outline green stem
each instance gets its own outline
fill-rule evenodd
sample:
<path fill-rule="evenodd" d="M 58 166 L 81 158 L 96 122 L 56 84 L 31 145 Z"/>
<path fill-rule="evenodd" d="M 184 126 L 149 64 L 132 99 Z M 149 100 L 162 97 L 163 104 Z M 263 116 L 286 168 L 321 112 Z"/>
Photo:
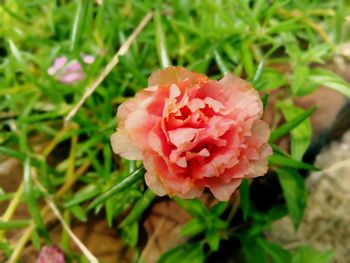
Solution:
<path fill-rule="evenodd" d="M 88 206 L 86 211 L 88 211 L 92 209 L 98 205 L 104 202 L 116 194 L 122 191 L 135 183 L 143 178 L 145 172 L 144 168 L 140 168 L 136 170 L 121 182 L 113 186 L 105 192 L 103 193 L 99 196 Z"/>
<path fill-rule="evenodd" d="M 155 198 L 156 196 L 148 187 L 144 194 L 136 203 L 134 207 L 130 213 L 124 220 L 120 225 L 120 227 L 125 227 L 123 226 L 129 225 L 133 223 L 139 219 L 143 213 L 149 206 Z"/>

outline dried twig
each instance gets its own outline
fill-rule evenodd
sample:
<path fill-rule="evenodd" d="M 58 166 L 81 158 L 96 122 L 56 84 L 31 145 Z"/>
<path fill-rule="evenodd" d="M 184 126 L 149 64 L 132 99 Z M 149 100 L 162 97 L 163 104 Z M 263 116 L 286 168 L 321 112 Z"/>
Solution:
<path fill-rule="evenodd" d="M 97 79 L 94 81 L 92 85 L 87 88 L 84 94 L 80 100 L 79 101 L 68 114 L 65 119 L 65 123 L 67 123 L 74 117 L 77 112 L 87 99 L 96 89 L 111 71 L 119 62 L 119 57 L 124 55 L 127 51 L 138 35 L 140 33 L 150 20 L 154 14 L 151 12 L 144 17 L 140 23 L 129 37 L 127 40 L 120 48 L 109 63 L 106 66 Z"/>
<path fill-rule="evenodd" d="M 48 206 L 49 207 L 60 222 L 65 230 L 71 238 L 79 248 L 88 260 L 92 263 L 96 263 L 100 262 L 97 259 L 88 249 L 79 239 L 73 232 L 70 228 L 69 226 L 64 220 L 62 216 L 54 202 L 52 197 L 50 196 L 49 195 L 46 189 L 38 180 L 34 169 L 32 169 L 32 178 L 33 180 L 40 190 L 46 194 L 45 199 L 46 202 Z"/>

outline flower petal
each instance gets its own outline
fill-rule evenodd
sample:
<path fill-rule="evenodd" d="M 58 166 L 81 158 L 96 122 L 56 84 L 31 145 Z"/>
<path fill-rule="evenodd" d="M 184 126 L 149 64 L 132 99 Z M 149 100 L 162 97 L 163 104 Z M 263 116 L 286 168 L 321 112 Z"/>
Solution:
<path fill-rule="evenodd" d="M 198 129 L 192 128 L 180 128 L 178 129 L 169 131 L 168 133 L 171 143 L 172 143 L 177 147 L 186 142 L 191 142 L 191 140 L 193 140 L 196 135 L 198 131 Z"/>
<path fill-rule="evenodd" d="M 127 159 L 132 160 L 142 160 L 143 157 L 142 153 L 139 148 L 135 145 L 133 143 L 127 135 L 124 130 L 117 130 L 116 132 L 111 135 L 110 140 L 112 148 L 114 153 L 119 155 Z"/>
<path fill-rule="evenodd" d="M 228 201 L 231 196 L 236 189 L 238 188 L 241 183 L 242 179 L 234 179 L 230 182 L 226 183 L 219 180 L 215 178 L 214 178 L 209 182 L 208 186 L 210 190 L 217 199 L 221 201 Z"/>
<path fill-rule="evenodd" d="M 165 69 L 156 71 L 149 77 L 148 82 L 150 86 L 157 85 L 162 85 L 177 84 L 188 78 L 189 79 L 190 79 L 192 83 L 198 82 L 200 80 L 204 80 L 208 78 L 204 75 L 190 71 L 182 67 L 178 67 L 172 66 Z"/>

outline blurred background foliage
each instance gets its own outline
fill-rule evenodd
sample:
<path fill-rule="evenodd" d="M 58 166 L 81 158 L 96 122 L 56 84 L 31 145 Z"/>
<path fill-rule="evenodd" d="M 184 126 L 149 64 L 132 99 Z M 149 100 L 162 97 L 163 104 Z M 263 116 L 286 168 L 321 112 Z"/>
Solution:
<path fill-rule="evenodd" d="M 135 170 L 142 164 L 113 158 L 109 137 L 116 127 L 115 115 L 118 105 L 147 85 L 147 79 L 151 72 L 167 64 L 178 65 L 218 78 L 230 71 L 251 81 L 266 102 L 269 93 L 278 90 L 282 93 L 275 107 L 282 111 L 276 115 L 277 120 L 283 116 L 289 122 L 282 127 L 276 120 L 273 125 L 275 141 L 291 131 L 291 156 L 274 144 L 274 154 L 270 160 L 271 168 L 277 172 L 286 203 L 270 207 L 268 211 L 259 211 L 249 199 L 249 182 L 242 183 L 240 194 L 241 204 L 239 219 L 233 220 L 240 203 L 220 203 L 210 208 L 197 200 L 187 201 L 175 199 L 176 203 L 194 218 L 183 227 L 182 233 L 189 241 L 164 254 L 159 262 L 201 262 L 219 257 L 220 245 L 230 239 L 238 240 L 237 251 L 243 254 L 239 257 L 242 262 L 329 262 L 332 252 L 318 252 L 308 246 L 290 251 L 264 240 L 263 232 L 270 223 L 289 212 L 297 228 L 308 196 L 302 178 L 297 169 L 316 169 L 300 161 L 310 142 L 312 128 L 307 118 L 313 113 L 295 106 L 289 97 L 309 94 L 321 85 L 326 85 L 350 96 L 349 85 L 337 75 L 323 68 L 322 64 L 333 60 L 342 44 L 349 41 L 350 5 L 346 0 L 281 0 L 277 1 L 217 0 L 129 1 L 103 0 L 103 4 L 88 0 L 27 0 L 1 0 L 0 8 L 0 161 L 11 157 L 20 160 L 24 168 L 23 181 L 15 192 L 0 191 L 0 199 L 8 205 L 0 222 L 0 246 L 6 258 L 15 261 L 19 259 L 26 244 L 30 242 L 39 251 L 41 246 L 53 242 L 46 221 L 49 213 L 43 201 L 52 198 L 69 226 L 74 220 L 88 222 L 91 212 L 86 209 L 95 197 L 106 196 L 92 208 L 106 219 L 110 227 L 116 227 L 131 209 L 132 220 L 119 229 L 120 236 L 133 249 L 136 262 L 141 251 L 139 227 L 143 213 L 155 198 L 146 191 L 142 179 L 142 170 Z M 155 12 L 153 18 L 136 38 L 129 50 L 78 112 L 69 125 L 64 125 L 63 119 L 82 96 L 87 86 L 93 82 L 141 20 L 148 12 Z M 89 66 L 81 62 L 87 78 L 72 85 L 63 84 L 47 73 L 56 58 L 62 56 L 81 61 L 81 54 L 92 54 L 96 60 Z M 85 261 L 84 256 L 70 250 L 70 238 L 63 230 L 60 245 L 70 260 Z M 26 230 L 14 245 L 5 238 L 5 231 L 22 228 Z M 13 219 L 16 208 L 24 202 L 29 210 L 28 218 L 19 221 Z M 131 173 L 136 176 L 126 189 L 111 193 L 111 187 L 118 185 Z"/>

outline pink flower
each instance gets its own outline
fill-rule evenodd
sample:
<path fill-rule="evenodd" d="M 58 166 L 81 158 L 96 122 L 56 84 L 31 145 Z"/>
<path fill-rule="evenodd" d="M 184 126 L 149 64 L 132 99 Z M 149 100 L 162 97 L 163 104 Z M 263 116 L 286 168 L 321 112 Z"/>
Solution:
<path fill-rule="evenodd" d="M 56 58 L 54 63 L 53 66 L 48 69 L 48 74 L 52 76 L 55 76 L 59 81 L 60 82 L 66 84 L 73 84 L 77 82 L 77 81 L 84 80 L 86 76 L 81 65 L 78 60 L 76 60 L 68 61 L 67 57 L 62 56 L 57 58 Z M 87 64 L 91 64 L 93 63 L 95 59 L 93 56 L 89 55 L 81 55 L 83 61 Z"/>
<path fill-rule="evenodd" d="M 58 247 L 54 245 L 49 245 L 51 246 L 44 246 L 41 250 L 39 254 L 37 262 L 40 263 L 65 263 L 65 258 L 63 253 Z"/>
<path fill-rule="evenodd" d="M 205 187 L 209 188 L 216 198 L 223 201 L 228 200 L 244 178 L 263 176 L 268 171 L 267 158 L 272 152 L 268 142 L 270 131 L 268 125 L 261 119 L 263 111 L 260 97 L 250 84 L 236 76 L 229 74 L 219 81 L 211 80 L 204 75 L 189 71 L 181 67 L 171 67 L 154 72 L 149 79 L 149 87 L 137 93 L 135 97 L 123 103 L 119 108 L 117 113 L 118 129 L 111 137 L 111 143 L 114 152 L 129 160 L 143 160 L 146 171 L 145 178 L 147 186 L 159 196 L 170 195 L 176 195 L 183 198 L 193 198 L 201 195 Z"/>

